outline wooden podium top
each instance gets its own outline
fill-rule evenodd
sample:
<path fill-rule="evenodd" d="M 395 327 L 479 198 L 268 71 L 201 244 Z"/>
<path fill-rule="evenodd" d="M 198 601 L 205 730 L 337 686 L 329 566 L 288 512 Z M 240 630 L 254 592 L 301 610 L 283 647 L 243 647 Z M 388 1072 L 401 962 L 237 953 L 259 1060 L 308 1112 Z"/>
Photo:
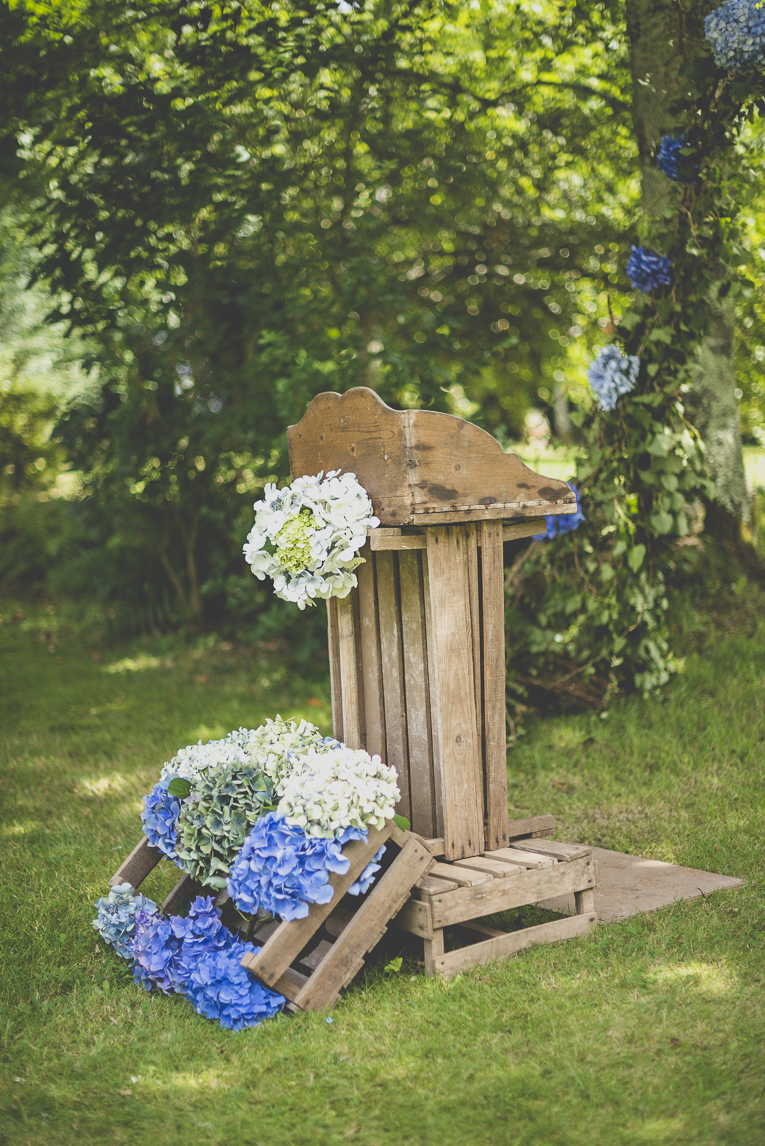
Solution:
<path fill-rule="evenodd" d="M 330 391 L 314 397 L 301 421 L 288 429 L 292 478 L 337 469 L 354 473 L 369 495 L 382 526 L 430 525 L 491 519 L 535 517 L 573 513 L 576 509 L 575 495 L 564 481 L 544 477 L 531 470 L 514 454 L 507 454 L 493 437 L 478 426 L 446 413 L 418 410 L 394 411 L 370 389 L 358 386 L 342 395 Z"/>

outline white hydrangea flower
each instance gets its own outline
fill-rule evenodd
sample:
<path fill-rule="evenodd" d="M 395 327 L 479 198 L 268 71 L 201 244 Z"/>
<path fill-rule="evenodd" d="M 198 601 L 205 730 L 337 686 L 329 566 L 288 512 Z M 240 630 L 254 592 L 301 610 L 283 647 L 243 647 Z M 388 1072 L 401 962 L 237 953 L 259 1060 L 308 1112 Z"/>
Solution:
<path fill-rule="evenodd" d="M 273 780 L 277 791 L 297 755 L 304 754 L 310 750 L 324 751 L 338 746 L 338 741 L 330 737 L 324 737 L 317 727 L 305 719 L 284 721 L 280 715 L 273 720 L 269 719 L 256 729 L 241 728 L 231 732 L 224 738 L 188 746 L 180 750 L 174 758 L 162 766 L 161 777 L 176 776 L 192 781 L 208 768 L 223 764 L 239 764 L 246 767 L 251 766 L 261 770 Z"/>
<path fill-rule="evenodd" d="M 291 485 L 280 490 L 273 484 L 266 485 L 263 499 L 254 504 L 255 522 L 244 546 L 245 558 L 258 579 L 272 578 L 277 596 L 297 604 L 301 610 L 314 603 L 315 598 L 345 597 L 357 583 L 354 569 L 364 560 L 356 555 L 365 542 L 367 528 L 379 526 L 379 521 L 373 514 L 371 501 L 354 474 L 329 471 L 322 481 L 323 474 L 298 478 Z"/>
<path fill-rule="evenodd" d="M 288 823 L 302 828 L 306 835 L 327 838 L 337 835 L 348 827 L 366 830 L 371 827 L 382 828 L 385 820 L 393 815 L 395 804 L 400 796 L 395 768 L 386 766 L 377 755 L 371 756 L 363 750 L 355 750 L 342 746 L 322 752 L 312 750 L 294 759 L 290 770 L 282 784 L 278 812 L 284 815 Z"/>

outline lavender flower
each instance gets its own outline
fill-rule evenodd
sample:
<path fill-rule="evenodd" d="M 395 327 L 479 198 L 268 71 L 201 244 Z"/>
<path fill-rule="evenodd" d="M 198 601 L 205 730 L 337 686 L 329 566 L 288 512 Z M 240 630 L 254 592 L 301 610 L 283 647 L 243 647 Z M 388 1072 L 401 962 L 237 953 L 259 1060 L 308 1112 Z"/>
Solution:
<path fill-rule="evenodd" d="M 302 918 L 308 914 L 309 903 L 330 903 L 334 891 L 329 882 L 329 871 L 344 875 L 350 863 L 341 853 L 342 846 L 351 839 L 367 839 L 367 832 L 348 827 L 336 838 L 308 837 L 301 827 L 288 824 L 280 813 L 269 813 L 256 823 L 231 869 L 227 885 L 228 892 L 240 910 L 254 914 L 260 907 L 287 920 Z"/>
<path fill-rule="evenodd" d="M 534 540 L 551 540 L 559 534 L 565 534 L 574 530 L 586 519 L 580 508 L 580 494 L 574 485 L 568 482 L 569 487 L 575 494 L 577 507 L 575 513 L 560 515 L 546 515 L 546 533 L 534 536 Z"/>
<path fill-rule="evenodd" d="M 716 65 L 729 71 L 745 72 L 762 67 L 765 62 L 765 7 L 760 0 L 728 0 L 722 6 L 705 17 L 704 25 L 706 37 L 712 49 Z"/>
<path fill-rule="evenodd" d="M 132 886 L 127 882 L 112 888 L 107 896 L 96 901 L 97 917 L 91 924 L 106 942 L 113 946 L 119 955 L 127 959 L 133 959 L 133 947 L 136 931 L 136 913 L 142 911 L 148 916 L 158 911 L 156 904 L 141 894 L 135 894 Z"/>
<path fill-rule="evenodd" d="M 638 357 L 633 355 L 624 355 L 616 345 L 610 344 L 600 349 L 597 357 L 592 363 L 588 372 L 588 380 L 602 410 L 613 411 L 620 396 L 631 391 L 637 383 L 640 361 Z"/>
<path fill-rule="evenodd" d="M 661 285 L 669 284 L 671 280 L 670 276 L 671 260 L 666 256 L 659 255 L 654 252 L 642 247 L 637 247 L 633 245 L 631 249 L 632 252 L 627 263 L 627 273 L 633 288 L 649 293 Z"/>
<path fill-rule="evenodd" d="M 181 808 L 181 800 L 168 792 L 168 786 L 175 776 L 168 774 L 155 785 L 150 794 L 144 797 L 144 810 L 141 814 L 144 832 L 150 844 L 158 849 L 171 860 L 176 861 L 177 823 Z"/>
<path fill-rule="evenodd" d="M 224 950 L 208 951 L 198 956 L 192 964 L 184 992 L 198 1013 L 209 1019 L 218 1020 L 222 1028 L 238 1031 L 256 1025 L 279 1012 L 285 1004 L 285 998 L 266 988 L 249 974 L 241 965 L 242 956 L 255 953 L 261 949 L 251 944 L 235 940 L 231 947 Z"/>

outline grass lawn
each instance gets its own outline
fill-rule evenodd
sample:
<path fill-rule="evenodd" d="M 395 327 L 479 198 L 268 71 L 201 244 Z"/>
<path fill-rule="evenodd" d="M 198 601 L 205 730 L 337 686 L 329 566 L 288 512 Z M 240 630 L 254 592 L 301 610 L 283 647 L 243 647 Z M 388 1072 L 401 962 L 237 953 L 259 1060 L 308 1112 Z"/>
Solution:
<path fill-rule="evenodd" d="M 283 668 L 217 640 L 191 645 L 148 643 L 103 653 L 99 662 L 83 637 L 63 631 L 61 618 L 40 610 L 13 621 L 14 604 L 1 604 L 0 647 L 1 740 L 0 1143 L 214 1144 L 406 1146 L 657 1146 L 661 1144 L 761 1146 L 765 1139 L 765 863 L 765 634 L 720 636 L 703 656 L 693 654 L 665 700 L 629 700 L 614 707 L 606 720 L 587 715 L 540 720 L 509 754 L 511 814 L 555 813 L 559 836 L 748 878 L 747 887 L 598 929 L 591 936 L 473 971 L 446 985 L 426 979 L 410 947 L 399 973 L 386 973 L 380 959 L 352 986 L 333 1013 L 280 1018 L 237 1035 L 197 1016 L 182 998 L 149 995 L 133 984 L 128 967 L 92 932 L 93 905 L 115 867 L 140 836 L 139 801 L 177 747 L 274 714 L 303 714 L 328 727 L 327 689 L 289 679 Z M 176 878 L 164 863 L 142 888 L 156 899 Z"/>

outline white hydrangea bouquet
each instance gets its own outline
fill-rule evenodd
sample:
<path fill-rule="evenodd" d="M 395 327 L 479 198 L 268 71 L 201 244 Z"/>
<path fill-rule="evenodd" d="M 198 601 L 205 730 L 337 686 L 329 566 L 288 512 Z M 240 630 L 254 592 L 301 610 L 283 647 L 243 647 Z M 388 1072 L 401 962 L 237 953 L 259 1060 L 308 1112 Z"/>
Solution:
<path fill-rule="evenodd" d="M 263 499 L 254 504 L 255 522 L 244 546 L 245 558 L 258 579 L 272 578 L 277 596 L 297 604 L 301 610 L 314 603 L 316 598 L 346 597 L 357 582 L 354 571 L 364 560 L 356 555 L 365 542 L 367 529 L 379 526 L 370 498 L 354 474 L 336 471 L 301 477 L 280 490 L 273 484 L 266 485 Z"/>

